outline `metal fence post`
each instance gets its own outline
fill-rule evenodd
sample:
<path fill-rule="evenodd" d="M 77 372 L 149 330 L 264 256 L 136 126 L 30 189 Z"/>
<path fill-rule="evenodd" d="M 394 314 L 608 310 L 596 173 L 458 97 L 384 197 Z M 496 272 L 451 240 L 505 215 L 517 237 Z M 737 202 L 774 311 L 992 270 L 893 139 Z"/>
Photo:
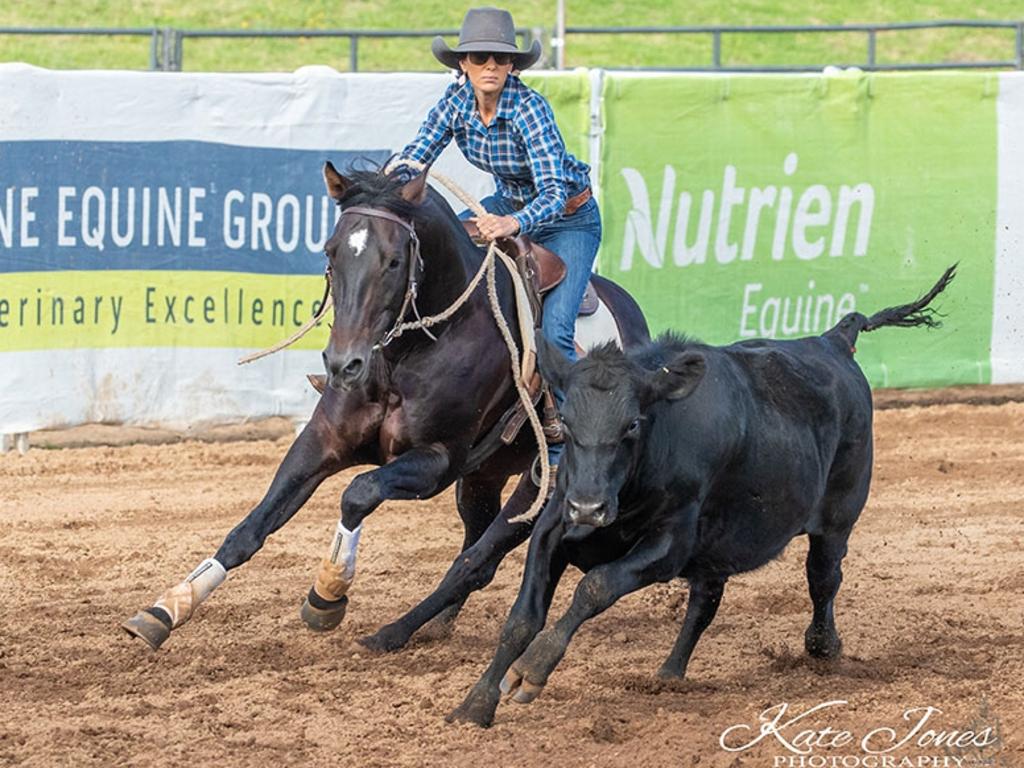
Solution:
<path fill-rule="evenodd" d="M 712 32 L 712 61 L 714 69 L 721 69 L 721 33 L 718 29 Z"/>
<path fill-rule="evenodd" d="M 358 38 L 355 34 L 349 37 L 350 42 L 349 55 L 349 68 L 351 72 L 358 72 Z"/>
<path fill-rule="evenodd" d="M 173 59 L 173 36 L 171 27 L 164 27 L 162 31 L 162 56 L 161 71 L 171 71 Z"/>
<path fill-rule="evenodd" d="M 184 35 L 182 31 L 177 29 L 173 30 L 174 38 L 174 71 L 182 71 L 183 67 L 183 47 Z"/>
<path fill-rule="evenodd" d="M 876 62 L 876 30 L 872 28 L 873 29 L 868 30 L 868 66 L 870 69 L 874 69 Z"/>
<path fill-rule="evenodd" d="M 159 66 L 158 45 L 159 47 L 159 34 L 158 30 L 154 28 L 151 33 L 150 42 L 150 52 L 149 67 L 150 71 L 158 70 Z"/>
<path fill-rule="evenodd" d="M 1016 31 L 1016 64 L 1018 70 L 1024 69 L 1024 22 L 1020 22 L 1017 26 Z"/>

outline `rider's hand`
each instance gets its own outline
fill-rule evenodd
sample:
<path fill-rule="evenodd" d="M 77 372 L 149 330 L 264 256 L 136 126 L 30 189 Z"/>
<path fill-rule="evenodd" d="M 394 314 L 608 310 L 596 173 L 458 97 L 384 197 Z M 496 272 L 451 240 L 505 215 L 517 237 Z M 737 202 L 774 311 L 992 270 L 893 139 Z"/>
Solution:
<path fill-rule="evenodd" d="M 504 237 L 514 236 L 519 230 L 519 223 L 513 216 L 498 216 L 488 213 L 481 216 L 470 219 L 475 222 L 482 237 L 488 240 L 493 240 Z"/>

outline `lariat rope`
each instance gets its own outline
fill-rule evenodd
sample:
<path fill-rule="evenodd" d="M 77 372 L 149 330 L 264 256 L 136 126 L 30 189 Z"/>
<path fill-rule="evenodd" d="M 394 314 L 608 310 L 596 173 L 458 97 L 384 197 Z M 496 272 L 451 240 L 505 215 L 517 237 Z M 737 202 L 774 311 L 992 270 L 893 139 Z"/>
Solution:
<path fill-rule="evenodd" d="M 289 337 L 266 349 L 244 356 L 238 360 L 237 365 L 246 364 L 270 355 L 286 348 L 299 340 L 315 326 L 325 315 L 330 306 L 329 301 L 331 281 L 331 269 L 329 264 L 325 272 L 325 287 L 321 304 L 316 314 L 312 317 L 301 327 Z"/>
<path fill-rule="evenodd" d="M 550 468 L 546 457 L 547 444 L 542 425 L 531 400 L 525 381 L 527 370 L 521 362 L 519 351 L 501 309 L 496 287 L 496 257 L 500 259 L 509 273 L 513 283 L 517 306 L 522 312 L 522 300 L 526 294 L 513 259 L 497 247 L 496 241 L 491 241 L 486 254 L 478 270 L 462 292 L 448 308 L 435 315 L 420 317 L 414 304 L 415 321 L 397 323 L 378 346 L 383 347 L 407 331 L 421 329 L 433 338 L 428 329 L 436 324 L 447 321 L 466 303 L 485 275 L 487 276 L 487 290 L 492 313 L 509 353 L 513 383 L 528 418 L 538 446 L 541 475 L 537 498 L 525 512 L 509 520 L 510 523 L 531 522 L 544 506 L 550 481 Z M 395 159 L 384 170 L 388 174 L 401 164 L 426 173 L 442 184 L 479 217 L 488 213 L 479 202 L 470 196 L 448 177 L 416 161 L 405 159 Z M 251 362 L 279 351 L 298 341 L 324 317 L 329 305 L 331 268 L 327 266 L 325 294 L 319 311 L 290 337 L 264 350 L 245 356 L 238 361 L 239 365 Z M 533 329 L 530 324 L 519 322 L 525 345 L 529 343 L 526 336 Z M 418 265 L 410 262 L 410 271 Z M 404 316 L 405 304 L 399 320 Z"/>

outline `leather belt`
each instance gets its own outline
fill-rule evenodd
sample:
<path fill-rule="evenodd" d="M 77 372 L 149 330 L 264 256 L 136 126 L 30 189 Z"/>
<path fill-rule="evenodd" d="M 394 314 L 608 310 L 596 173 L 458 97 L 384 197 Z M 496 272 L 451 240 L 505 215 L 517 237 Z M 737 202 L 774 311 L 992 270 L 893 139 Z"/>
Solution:
<path fill-rule="evenodd" d="M 567 199 L 563 209 L 563 215 L 568 216 L 572 215 L 587 202 L 592 198 L 592 189 L 588 187 L 578 194 Z M 526 207 L 524 204 L 513 200 L 509 201 L 514 210 L 519 211 Z"/>
<path fill-rule="evenodd" d="M 574 196 L 567 199 L 564 208 L 564 215 L 568 217 L 572 215 L 587 202 L 592 198 L 592 191 L 589 186 L 581 192 Z"/>

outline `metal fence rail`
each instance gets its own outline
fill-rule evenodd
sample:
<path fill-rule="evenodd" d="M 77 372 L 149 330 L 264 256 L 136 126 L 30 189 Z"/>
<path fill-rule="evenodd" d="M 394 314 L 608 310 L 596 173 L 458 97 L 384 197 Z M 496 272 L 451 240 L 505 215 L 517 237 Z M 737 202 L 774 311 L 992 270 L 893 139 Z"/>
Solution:
<path fill-rule="evenodd" d="M 922 70 L 1008 68 L 1024 69 L 1024 21 L 944 20 L 940 21 L 875 24 L 862 23 L 835 25 L 676 26 L 666 27 L 641 26 L 637 27 L 566 27 L 565 35 L 653 34 L 706 35 L 711 37 L 711 60 L 709 65 L 688 67 L 625 67 L 637 70 L 753 72 L 789 72 L 818 71 L 827 66 L 855 66 L 872 71 L 895 70 Z M 1016 30 L 1011 59 L 962 62 L 923 62 L 888 64 L 879 64 L 877 60 L 877 37 L 879 32 L 933 29 L 1007 29 Z M 866 37 L 866 59 L 862 62 L 846 62 L 832 61 L 811 65 L 725 65 L 722 61 L 722 35 L 777 34 L 792 34 L 796 33 L 864 33 Z"/>
<path fill-rule="evenodd" d="M 818 71 L 827 66 L 856 66 L 866 70 L 915 70 L 1024 68 L 1024 21 L 947 20 L 939 21 L 872 24 L 749 26 L 712 25 L 702 26 L 567 27 L 562 38 L 552 36 L 550 31 L 539 27 L 518 30 L 517 35 L 528 45 L 534 40 L 541 40 L 546 50 L 541 65 L 553 63 L 550 47 L 564 46 L 568 36 L 639 34 L 702 35 L 710 37 L 710 62 L 703 66 L 621 67 L 612 62 L 593 62 L 609 68 L 644 70 L 747 72 L 789 72 Z M 350 71 L 359 71 L 359 40 L 366 39 L 431 38 L 437 35 L 458 36 L 459 29 L 407 30 L 341 29 L 222 30 L 162 28 L 130 28 L 0 27 L 0 35 L 144 36 L 150 39 L 150 70 L 179 71 L 183 68 L 185 39 L 280 38 L 335 38 L 349 41 L 348 62 Z M 891 63 L 878 63 L 878 33 L 912 30 L 957 29 L 1006 29 L 1015 31 L 1012 57 L 998 60 Z M 728 64 L 722 61 L 722 36 L 759 34 L 780 35 L 801 33 L 829 34 L 848 33 L 864 33 L 866 46 L 865 59 L 860 62 L 829 61 L 812 65 L 776 65 Z"/>
<path fill-rule="evenodd" d="M 0 27 L 0 35 L 29 36 L 64 36 L 131 37 L 150 37 L 150 70 L 156 70 L 164 69 L 162 62 L 166 56 L 164 30 L 157 28 L 81 28 L 59 27 Z"/>
<path fill-rule="evenodd" d="M 221 39 L 244 38 L 328 38 L 347 39 L 349 43 L 349 70 L 355 72 L 359 70 L 358 61 L 358 44 L 360 39 L 375 39 L 432 38 L 436 36 L 458 36 L 459 29 L 402 30 L 344 29 L 322 30 L 297 29 L 275 30 L 183 30 L 168 30 L 174 36 L 173 57 L 163 69 L 179 71 L 182 67 L 184 39 L 189 38 L 217 38 Z M 538 30 L 517 30 L 517 36 L 529 44 Z"/>

